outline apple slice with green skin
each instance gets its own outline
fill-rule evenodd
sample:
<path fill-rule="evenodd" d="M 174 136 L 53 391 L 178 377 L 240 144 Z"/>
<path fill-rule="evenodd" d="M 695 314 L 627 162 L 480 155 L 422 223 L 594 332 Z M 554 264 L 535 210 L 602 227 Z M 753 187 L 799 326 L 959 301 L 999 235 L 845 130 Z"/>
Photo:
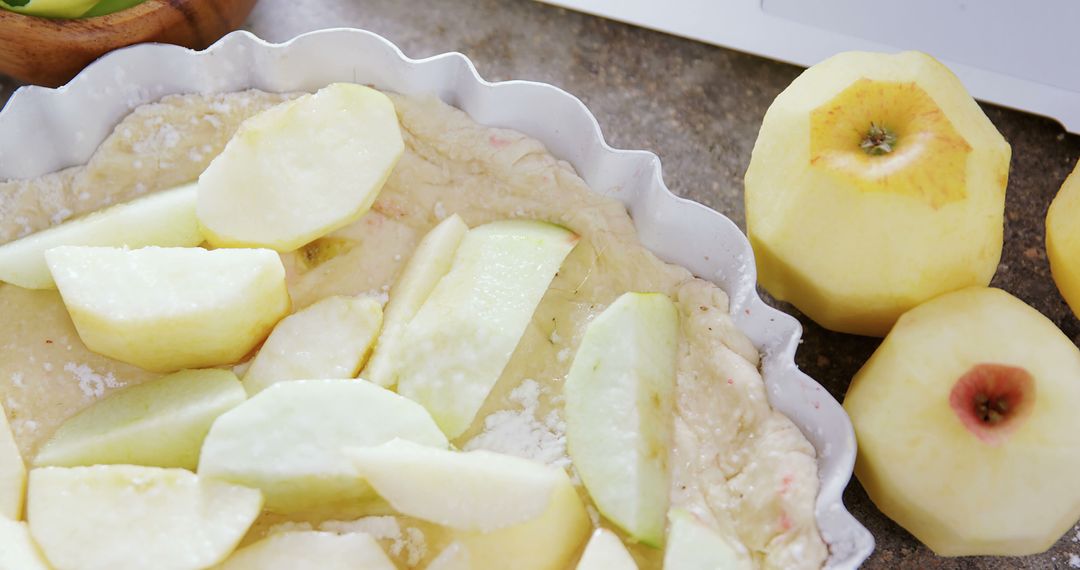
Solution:
<path fill-rule="evenodd" d="M 247 396 L 233 372 L 216 369 L 182 371 L 118 391 L 84 409 L 63 423 L 39 451 L 34 460 L 34 466 L 87 466 L 99 464 L 124 464 L 195 469 L 203 441 L 211 425 L 218 416 L 243 402 Z"/>
<path fill-rule="evenodd" d="M 332 296 L 321 300 L 285 318 L 277 324 L 253 360 L 243 378 L 244 387 L 252 396 L 274 383 L 287 380 L 318 378 L 351 378 L 355 377 L 379 332 L 383 317 L 382 305 L 373 298 L 363 297 Z"/>
<path fill-rule="evenodd" d="M 415 315 L 440 280 L 450 269 L 455 253 L 468 230 L 467 226 L 458 215 L 454 214 L 444 220 L 429 232 L 420 242 L 390 291 L 383 327 L 370 360 L 362 373 L 362 377 L 381 386 L 390 387 L 397 383 L 399 358 L 398 354 L 401 349 L 401 340 L 406 326 Z"/>
<path fill-rule="evenodd" d="M 637 564 L 617 535 L 607 529 L 599 528 L 592 535 L 575 570 L 638 570 Z M 683 568 L 680 566 L 667 566 L 671 568 Z"/>
<path fill-rule="evenodd" d="M 560 570 L 565 569 L 588 535 L 591 524 L 573 484 L 563 470 L 524 459 L 485 451 L 457 452 L 395 440 L 379 446 L 347 450 L 361 475 L 397 512 L 453 529 L 455 538 L 468 553 L 468 560 L 472 568 L 503 568 L 512 559 L 515 570 Z"/>
<path fill-rule="evenodd" d="M 50 566 L 31 536 L 26 523 L 7 519 L 0 515 L 0 570 L 51 570 Z"/>
<path fill-rule="evenodd" d="M 377 91 L 357 84 L 337 83 L 267 110 L 244 121 L 223 151 L 200 176 L 198 184 L 197 217 L 207 239 L 214 247 L 266 247 L 280 251 L 291 251 L 356 220 L 369 209 L 405 148 L 394 106 L 388 97 Z"/>
<path fill-rule="evenodd" d="M 600 512 L 635 539 L 654 547 L 662 545 L 668 502 L 670 476 L 668 453 L 673 425 L 673 405 L 678 324 L 677 309 L 667 295 L 652 293 L 625 293 L 588 325 L 565 381 L 567 449 L 578 473 Z"/>
<path fill-rule="evenodd" d="M 856 475 L 877 507 L 940 555 L 1025 555 L 1045 551 L 1080 518 L 1080 492 L 1075 475 L 1080 469 L 1080 349 L 1047 318 L 1007 292 L 990 288 L 969 288 L 938 297 L 904 314 L 874 354 L 854 378 L 844 400 L 859 442 Z"/>
<path fill-rule="evenodd" d="M 275 384 L 218 418 L 204 442 L 198 470 L 201 475 L 261 489 L 265 496 L 267 510 L 280 513 L 317 512 L 340 514 L 358 514 L 373 497 L 372 489 L 359 479 L 355 463 L 341 451 L 346 447 L 375 446 L 398 437 L 440 448 L 448 447 L 448 441 L 422 406 L 365 380 L 345 380 L 299 380 Z"/>
<path fill-rule="evenodd" d="M 1061 187 L 1051 204 L 1045 221 L 1046 235 L 1046 250 L 1053 279 L 1059 290 L 1075 315 L 1080 315 L 1080 224 L 1075 223 L 1080 217 L 1080 163 L 1078 163 Z"/>
<path fill-rule="evenodd" d="M 746 549 L 734 537 L 726 537 L 717 530 L 707 525 L 690 512 L 680 509 L 672 509 L 669 515 L 670 525 L 664 559 L 664 568 L 684 570 L 751 570 L 755 567 Z"/>
<path fill-rule="evenodd" d="M 0 246 L 0 280 L 25 288 L 38 289 L 56 288 L 45 259 L 45 251 L 63 245 L 102 246 L 125 246 L 133 248 L 148 246 L 196 246 L 203 241 L 195 216 L 196 189 L 194 183 L 169 190 L 162 191 L 130 202 L 116 205 L 38 232 Z"/>
<path fill-rule="evenodd" d="M 503 371 L 540 301 L 564 259 L 578 242 L 578 236 L 562 227 L 538 221 L 514 220 L 489 223 L 470 230 L 461 241 L 449 271 L 439 282 L 405 329 L 400 349 L 398 388 L 399 393 L 424 405 L 449 438 L 455 438 L 468 429 L 487 396 Z"/>
<path fill-rule="evenodd" d="M 255 249 L 147 248 L 132 250 L 118 248 L 63 246 L 46 251 L 46 260 L 81 339 L 91 351 L 153 371 L 168 372 L 188 368 L 200 368 L 237 362 L 264 339 L 276 322 L 289 312 L 290 302 L 285 283 L 285 272 L 279 256 L 272 251 Z"/>
<path fill-rule="evenodd" d="M 166 570 L 198 570 L 219 563 L 234 549 L 259 514 L 262 501 L 259 491 L 218 481 L 203 479 L 186 470 L 135 466 L 110 465 L 72 468 L 46 467 L 30 471 L 28 491 L 28 520 L 31 532 L 51 564 L 59 570 L 143 570 L 147 568 Z"/>
<path fill-rule="evenodd" d="M 4 408 L 0 404 L 0 518 L 6 517 L 12 520 L 20 520 L 22 516 L 23 501 L 25 492 L 26 474 L 25 466 L 19 450 L 15 443 Z"/>
<path fill-rule="evenodd" d="M 215 570 L 397 570 L 394 565 L 374 538 L 365 533 L 348 533 L 340 535 L 328 532 L 310 531 L 294 531 L 274 534 L 238 550 Z"/>

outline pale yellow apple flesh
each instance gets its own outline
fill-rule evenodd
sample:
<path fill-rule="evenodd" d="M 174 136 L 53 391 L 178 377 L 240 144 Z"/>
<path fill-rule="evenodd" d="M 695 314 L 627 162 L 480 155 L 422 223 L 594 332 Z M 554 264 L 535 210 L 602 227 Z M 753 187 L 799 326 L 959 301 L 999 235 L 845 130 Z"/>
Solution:
<path fill-rule="evenodd" d="M 268 510 L 281 513 L 316 512 L 338 514 L 359 514 L 373 497 L 372 489 L 360 480 L 354 462 L 341 451 L 346 447 L 374 446 L 398 438 L 440 448 L 448 447 L 447 440 L 423 407 L 390 391 L 363 380 L 299 380 L 275 384 L 216 419 L 204 443 L 198 469 L 199 475 L 262 489 Z"/>
<path fill-rule="evenodd" d="M 673 509 L 669 515 L 670 522 L 664 560 L 664 569 L 693 570 L 753 570 L 755 566 L 746 549 L 734 538 L 723 535 L 719 530 L 709 526 L 693 514 L 683 509 Z"/>
<path fill-rule="evenodd" d="M 599 527 L 593 534 L 588 543 L 584 552 L 577 565 L 575 570 L 638 570 L 636 563 L 622 542 L 615 533 Z M 673 568 L 682 568 L 678 566 L 669 566 Z"/>
<path fill-rule="evenodd" d="M 203 233 L 214 247 L 264 247 L 288 252 L 355 221 L 369 209 L 405 148 L 394 105 L 385 94 L 358 84 L 338 83 L 274 107 L 246 120 L 223 150 L 200 176 L 198 184 L 197 214 Z"/>
<path fill-rule="evenodd" d="M 1008 293 L 991 288 L 971 288 L 943 295 L 904 314 L 876 352 L 855 377 L 844 400 L 859 442 L 856 475 L 878 508 L 940 555 L 1024 555 L 1045 551 L 1080 518 L 1080 490 L 1074 478 L 1080 464 L 1080 350 L 1045 317 Z"/>
<path fill-rule="evenodd" d="M 459 542 L 453 542 L 444 548 L 439 553 L 427 566 L 425 570 L 474 570 L 471 564 L 468 552 L 463 544 Z"/>
<path fill-rule="evenodd" d="M 563 470 L 515 457 L 483 451 L 462 453 L 396 440 L 380 446 L 348 450 L 362 477 L 398 512 L 453 529 L 455 538 L 467 552 L 471 567 L 481 569 L 506 567 L 507 561 L 513 561 L 516 570 L 564 570 L 587 537 L 591 524 L 573 484 Z"/>
<path fill-rule="evenodd" d="M 262 501 L 259 491 L 218 481 L 203 479 L 185 470 L 111 465 L 73 468 L 46 467 L 30 471 L 28 490 L 28 520 L 31 532 L 49 561 L 56 569 L 103 570 L 200 570 L 219 563 L 235 548 L 259 513 Z"/>
<path fill-rule="evenodd" d="M 1076 316 L 1080 314 L 1080 173 L 1079 165 L 1066 179 L 1050 206 L 1046 220 L 1046 250 L 1053 278 L 1060 292 Z"/>
<path fill-rule="evenodd" d="M 199 368 L 237 362 L 266 337 L 273 325 L 288 312 L 290 305 L 282 263 L 274 251 L 253 249 L 147 248 L 128 250 L 120 248 L 63 246 L 46 251 L 46 260 L 81 339 L 92 351 L 151 371 L 168 372 L 188 368 Z"/>
<path fill-rule="evenodd" d="M 238 550 L 215 570 L 397 570 L 380 546 L 370 535 L 362 533 L 338 534 L 314 531 L 290 531 L 275 534 Z"/>
<path fill-rule="evenodd" d="M 509 361 L 535 310 L 563 260 L 576 245 L 579 236 L 561 227 L 538 221 L 515 220 L 489 223 L 470 230 L 461 241 L 449 272 L 443 276 L 406 327 L 402 339 L 398 368 L 398 392 L 422 404 L 451 440 L 466 431 Z"/>
<path fill-rule="evenodd" d="M 203 241 L 195 216 L 196 189 L 194 183 L 159 192 L 131 202 L 120 204 L 66 222 L 0 246 L 0 280 L 26 288 L 39 289 L 55 288 L 55 284 L 45 260 L 44 251 L 63 245 L 100 246 L 123 246 L 134 248 L 149 246 L 196 246 Z"/>
<path fill-rule="evenodd" d="M 765 116 L 745 178 L 747 231 L 755 252 L 759 282 L 775 298 L 789 302 L 824 327 L 841 332 L 883 336 L 903 312 L 939 294 L 970 286 L 987 285 L 997 267 L 1002 247 L 1004 199 L 1011 151 L 1009 146 L 951 71 L 925 54 L 909 52 L 892 55 L 848 51 L 809 68 L 775 99 Z"/>
<path fill-rule="evenodd" d="M 7 519 L 0 515 L 0 570 L 51 570 L 49 564 L 29 533 L 26 523 Z"/>
<path fill-rule="evenodd" d="M 64 422 L 39 450 L 34 460 L 34 466 L 89 466 L 99 464 L 124 464 L 195 469 L 203 441 L 213 422 L 218 416 L 245 401 L 246 395 L 239 381 L 232 372 L 216 369 L 182 371 L 118 391 L 84 409 Z"/>
<path fill-rule="evenodd" d="M 19 450 L 15 443 L 4 408 L 0 404 L 0 519 L 5 517 L 12 520 L 20 520 L 22 516 L 26 479 L 26 472 L 24 463 Z"/>
<path fill-rule="evenodd" d="M 371 358 L 360 376 L 385 388 L 397 384 L 402 336 L 407 325 L 417 313 L 441 278 L 449 271 L 458 247 L 469 229 L 458 215 L 454 214 L 444 220 L 434 228 L 421 240 L 390 291 L 383 326 Z"/>
<path fill-rule="evenodd" d="M 321 300 L 285 318 L 276 325 L 243 376 L 244 388 L 253 395 L 278 381 L 318 378 L 352 378 L 356 376 L 380 330 L 383 317 L 382 305 L 371 297 L 331 296 Z"/>
<path fill-rule="evenodd" d="M 668 457 L 673 426 L 676 351 L 678 338 L 678 314 L 674 304 L 666 295 L 654 293 L 626 293 L 617 299 L 588 325 L 564 384 L 567 448 L 576 470 L 598 509 L 604 516 L 640 542 L 657 547 L 663 544 L 670 480 Z"/>

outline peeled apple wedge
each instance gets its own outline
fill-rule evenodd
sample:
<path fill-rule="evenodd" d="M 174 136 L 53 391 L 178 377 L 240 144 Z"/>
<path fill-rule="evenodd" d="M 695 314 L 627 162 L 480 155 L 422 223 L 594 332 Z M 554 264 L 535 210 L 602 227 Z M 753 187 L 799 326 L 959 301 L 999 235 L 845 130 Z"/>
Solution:
<path fill-rule="evenodd" d="M 405 148 L 394 106 L 388 97 L 375 90 L 358 84 L 338 83 L 267 110 L 244 121 L 223 151 L 200 176 L 198 184 L 197 214 L 203 233 L 214 247 L 262 247 L 288 252 L 354 221 L 369 209 Z"/>
<path fill-rule="evenodd" d="M 765 115 L 745 178 L 747 231 L 755 253 L 759 281 L 772 296 L 791 303 L 826 329 L 883 337 L 903 312 L 937 295 L 966 287 L 987 285 L 996 269 L 1002 248 L 1004 202 L 1011 148 L 957 79 L 947 68 L 926 54 L 906 51 L 895 55 L 847 51 L 809 68 L 778 96 Z"/>
<path fill-rule="evenodd" d="M 47 467 L 32 470 L 29 477 L 28 520 L 31 532 L 52 565 L 58 570 L 198 570 L 217 564 L 235 548 L 259 513 L 262 501 L 259 491 L 218 481 L 203 479 L 185 470 L 111 465 L 73 468 Z"/>
<path fill-rule="evenodd" d="M 355 463 L 341 451 L 347 447 L 375 446 L 398 437 L 438 448 L 449 447 L 446 438 L 421 406 L 388 390 L 362 380 L 300 380 L 275 384 L 216 419 L 204 443 L 198 469 L 199 475 L 260 489 L 264 492 L 267 510 L 283 513 L 314 511 L 352 514 L 373 498 L 373 491 L 359 478 Z"/>
<path fill-rule="evenodd" d="M 439 553 L 427 566 L 425 570 L 473 570 L 466 547 L 461 542 L 453 542 L 445 547 Z"/>
<path fill-rule="evenodd" d="M 1080 315 L 1080 222 L 1080 166 L 1077 166 L 1065 181 L 1050 206 L 1046 220 L 1046 248 L 1052 276 L 1059 290 L 1075 315 Z"/>
<path fill-rule="evenodd" d="M 1010 294 L 993 288 L 970 288 L 940 296 L 904 314 L 882 344 L 854 378 L 843 402 L 860 443 L 855 473 L 877 507 L 940 555 L 1024 555 L 1045 551 L 1080 518 L 1080 490 L 1075 476 L 1080 466 L 1080 350 L 1049 319 Z"/>
<path fill-rule="evenodd" d="M 398 392 L 426 407 L 445 434 L 452 439 L 466 431 L 504 369 L 562 261 L 576 245 L 579 236 L 563 228 L 549 223 L 526 220 L 497 221 L 474 228 L 465 234 L 456 252 L 449 272 L 444 275 L 410 321 L 403 334 L 398 359 Z"/>
<path fill-rule="evenodd" d="M 203 240 L 195 216 L 196 189 L 194 183 L 169 190 L 158 192 L 131 202 L 116 205 L 35 233 L 0 246 L 0 280 L 25 288 L 38 289 L 56 288 L 45 259 L 45 251 L 63 245 L 96 246 L 123 246 L 134 248 L 149 246 L 178 247 L 199 245 Z"/>
<path fill-rule="evenodd" d="M 620 539 L 613 532 L 599 527 L 592 535 L 575 570 L 638 570 L 636 563 Z M 672 568 L 682 568 L 678 566 L 668 566 Z"/>
<path fill-rule="evenodd" d="M 625 293 L 588 325 L 565 382 L 567 450 L 581 479 L 600 512 L 609 520 L 643 543 L 658 547 L 663 544 L 670 480 L 668 454 L 673 426 L 673 406 L 678 325 L 677 308 L 666 295 L 654 293 Z"/>
<path fill-rule="evenodd" d="M 52 570 L 45 558 L 29 533 L 26 523 L 7 519 L 0 515 L 0 570 Z"/>
<path fill-rule="evenodd" d="M 406 264 L 400 276 L 391 288 L 382 329 L 370 360 L 363 371 L 362 377 L 387 388 L 396 384 L 402 337 L 406 326 L 418 311 L 442 277 L 449 271 L 458 247 L 469 229 L 459 215 L 454 214 L 442 221 L 423 238 Z"/>
<path fill-rule="evenodd" d="M 223 564 L 215 570 L 397 570 L 374 538 L 367 534 L 357 533 L 338 534 L 314 531 L 294 531 L 275 534 L 238 550 Z"/>
<path fill-rule="evenodd" d="M 249 394 L 255 394 L 274 383 L 287 380 L 318 378 L 355 378 L 379 331 L 383 318 L 382 305 L 373 298 L 361 297 L 331 296 L 321 300 L 283 319 L 276 325 L 244 374 L 243 384 Z"/>
<path fill-rule="evenodd" d="M 26 474 L 25 466 L 20 452 L 15 443 L 4 408 L 0 404 L 0 519 L 6 518 L 19 521 L 22 517 L 23 501 L 25 492 Z"/>
<path fill-rule="evenodd" d="M 520 458 L 485 451 L 457 452 L 395 440 L 379 446 L 347 450 L 359 472 L 383 499 L 400 513 L 450 528 L 466 552 L 470 567 L 477 570 L 505 568 L 510 560 L 516 570 L 564 570 L 586 539 L 591 524 L 571 481 L 563 470 Z"/>
<path fill-rule="evenodd" d="M 132 250 L 107 247 L 64 247 L 48 250 L 45 257 L 82 342 L 94 352 L 153 371 L 169 372 L 181 369 L 206 367 L 237 362 L 264 339 L 276 322 L 289 311 L 290 301 L 285 283 L 285 272 L 279 257 L 273 251 L 253 249 L 147 248 Z"/>
<path fill-rule="evenodd" d="M 680 509 L 673 509 L 669 516 L 670 522 L 664 560 L 664 569 L 693 570 L 753 570 L 755 567 L 745 547 L 702 522 L 690 512 Z"/>
<path fill-rule="evenodd" d="M 245 401 L 246 395 L 239 381 L 232 372 L 217 369 L 183 371 L 115 392 L 66 420 L 42 446 L 34 460 L 34 466 L 87 466 L 101 464 L 124 464 L 195 469 L 204 439 L 216 417 Z"/>

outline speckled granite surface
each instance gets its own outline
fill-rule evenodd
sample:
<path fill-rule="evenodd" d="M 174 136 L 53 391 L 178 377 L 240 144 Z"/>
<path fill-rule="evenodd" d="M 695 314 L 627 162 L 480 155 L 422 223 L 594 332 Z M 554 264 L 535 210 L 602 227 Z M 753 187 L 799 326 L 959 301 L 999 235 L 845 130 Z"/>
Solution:
<path fill-rule="evenodd" d="M 651 149 L 662 157 L 667 184 L 677 193 L 719 210 L 743 226 L 742 178 L 761 119 L 771 100 L 799 73 L 800 68 L 522 0 L 262 0 L 244 27 L 270 41 L 281 41 L 306 31 L 329 27 L 362 27 L 386 36 L 413 58 L 457 50 L 469 56 L 487 80 L 526 79 L 555 83 L 580 97 L 597 117 L 609 142 L 618 147 Z M 1080 341 L 1080 323 L 1069 311 L 1050 278 L 1043 243 L 1043 220 L 1050 200 L 1080 154 L 1080 137 L 1068 135 L 1053 121 L 995 107 L 985 107 L 989 116 L 1014 147 L 1008 193 L 1005 252 L 993 284 L 1016 294 L 1054 320 L 1075 341 Z M 1080 527 L 1070 530 L 1049 553 L 1023 558 L 938 558 L 877 511 L 855 480 L 845 496 L 850 510 L 874 533 L 878 548 L 863 568 L 949 568 L 1080 568 Z M 851 377 L 876 346 L 876 340 L 827 332 L 800 316 L 806 331 L 798 356 L 799 365 L 841 400 Z M 0 101 L 5 101 L 15 85 L 0 79 Z"/>

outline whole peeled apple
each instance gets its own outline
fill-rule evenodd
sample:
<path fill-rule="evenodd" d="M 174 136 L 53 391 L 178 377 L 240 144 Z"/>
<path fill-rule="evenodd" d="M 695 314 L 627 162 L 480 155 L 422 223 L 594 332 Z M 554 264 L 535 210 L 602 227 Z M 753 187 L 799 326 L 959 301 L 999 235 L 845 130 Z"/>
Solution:
<path fill-rule="evenodd" d="M 760 283 L 775 298 L 789 302 L 827 329 L 883 337 L 903 312 L 937 295 L 970 286 L 987 286 L 999 261 L 1002 245 L 1004 202 L 1011 148 L 949 69 L 924 53 L 908 52 L 892 55 L 849 51 L 809 68 L 778 96 L 765 115 L 745 178 L 747 231 L 755 253 Z"/>
<path fill-rule="evenodd" d="M 1076 224 L 1080 217 L 1080 163 L 1063 184 L 1050 206 L 1046 220 L 1046 249 L 1053 279 L 1062 295 L 1076 315 L 1080 315 L 1080 224 Z"/>
<path fill-rule="evenodd" d="M 1018 299 L 996 288 L 970 288 L 942 295 L 904 314 L 851 384 L 843 404 L 851 418 L 859 444 L 855 474 L 879 509 L 940 555 L 1024 555 L 1045 551 L 1080 518 L 1080 487 L 1075 483 L 1080 457 L 1080 351 L 1052 322 Z"/>

